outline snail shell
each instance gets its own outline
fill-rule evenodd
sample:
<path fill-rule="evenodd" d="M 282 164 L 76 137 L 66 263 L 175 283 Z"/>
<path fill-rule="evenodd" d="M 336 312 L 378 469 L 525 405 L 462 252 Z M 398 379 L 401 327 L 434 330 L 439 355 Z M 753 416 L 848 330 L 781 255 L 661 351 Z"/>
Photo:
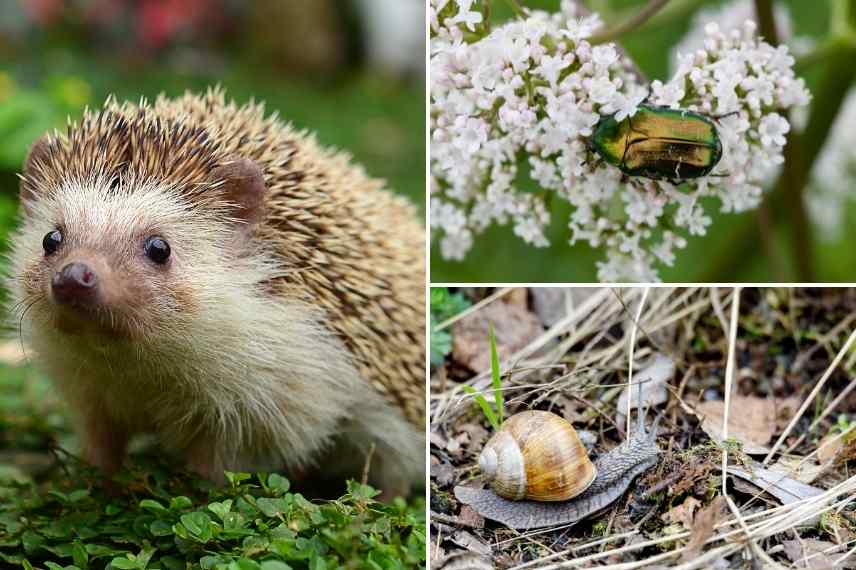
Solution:
<path fill-rule="evenodd" d="M 575 430 L 569 422 L 554 414 L 542 411 L 525 411 L 508 418 L 497 433 L 487 442 L 479 458 L 480 469 L 498 495 L 511 500 L 562 501 L 575 497 L 587 489 L 595 479 L 597 472 Z"/>

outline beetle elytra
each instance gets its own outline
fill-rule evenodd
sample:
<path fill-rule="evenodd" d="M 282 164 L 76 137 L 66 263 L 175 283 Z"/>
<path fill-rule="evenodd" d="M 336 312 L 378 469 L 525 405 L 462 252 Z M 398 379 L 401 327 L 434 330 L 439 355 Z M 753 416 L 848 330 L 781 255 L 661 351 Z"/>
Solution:
<path fill-rule="evenodd" d="M 722 147 L 716 127 L 709 117 L 691 111 L 646 105 L 640 105 L 635 115 L 618 121 L 612 116 L 603 117 L 597 124 L 590 143 L 593 150 L 608 163 L 618 168 L 627 175 L 678 181 L 708 175 L 722 157 Z"/>

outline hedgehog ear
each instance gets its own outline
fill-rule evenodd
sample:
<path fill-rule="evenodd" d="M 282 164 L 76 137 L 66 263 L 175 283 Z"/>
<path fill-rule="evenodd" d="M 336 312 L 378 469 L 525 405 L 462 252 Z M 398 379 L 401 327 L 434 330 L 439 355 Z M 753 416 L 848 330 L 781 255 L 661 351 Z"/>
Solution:
<path fill-rule="evenodd" d="M 236 232 L 244 236 L 250 233 L 254 225 L 262 219 L 264 212 L 264 196 L 266 189 L 263 171 L 255 162 L 247 158 L 240 157 L 228 158 L 221 166 L 214 169 L 213 173 L 215 180 L 223 182 L 219 188 L 223 198 L 233 205 L 230 215 L 241 223 Z"/>
<path fill-rule="evenodd" d="M 23 179 L 21 180 L 19 197 L 21 204 L 25 211 L 28 211 L 28 205 L 37 198 L 35 191 L 36 186 L 33 182 L 33 178 L 40 165 L 47 164 L 50 151 L 51 144 L 49 135 L 45 134 L 35 141 L 29 150 L 23 166 Z"/>

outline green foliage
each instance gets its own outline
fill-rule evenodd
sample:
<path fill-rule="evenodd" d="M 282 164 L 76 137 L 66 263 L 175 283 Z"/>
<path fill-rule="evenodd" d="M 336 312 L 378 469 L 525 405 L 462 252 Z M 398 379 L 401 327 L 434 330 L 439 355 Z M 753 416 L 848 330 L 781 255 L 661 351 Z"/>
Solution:
<path fill-rule="evenodd" d="M 853 426 L 856 425 L 856 418 L 850 419 L 847 414 L 839 414 L 836 419 L 836 422 L 832 429 L 843 434 L 849 430 L 853 429 Z"/>
<path fill-rule="evenodd" d="M 77 77 L 54 77 L 45 82 L 40 89 L 30 89 L 21 87 L 6 73 L 0 71 L 0 169 L 18 171 L 29 147 L 38 137 L 47 131 L 62 125 L 69 113 L 76 112 L 85 105 L 90 103 L 92 95 L 90 86 L 82 79 Z"/>
<path fill-rule="evenodd" d="M 489 324 L 489 338 L 491 358 L 491 371 L 492 383 L 494 391 L 494 399 L 497 408 L 498 424 L 502 424 L 504 417 L 504 402 L 501 383 L 501 376 L 499 360 L 497 351 L 495 333 L 491 322 Z"/>
<path fill-rule="evenodd" d="M 116 481 L 122 489 L 104 488 L 93 473 L 81 465 L 69 465 L 68 477 L 42 488 L 26 478 L 0 477 L 0 561 L 29 568 L 70 569 L 106 568 L 143 570 L 154 569 L 279 570 L 290 568 L 362 568 L 387 569 L 416 567 L 425 565 L 424 501 L 420 498 L 409 505 L 399 498 L 391 506 L 374 501 L 375 489 L 350 481 L 347 493 L 337 501 L 313 502 L 290 490 L 289 481 L 280 475 L 227 473 L 228 484 L 222 488 L 187 478 L 178 478 L 163 466 L 147 465 L 145 469 L 121 475 Z"/>
<path fill-rule="evenodd" d="M 504 407 L 504 399 L 502 390 L 500 365 L 496 345 L 496 340 L 493 326 L 489 322 L 489 339 L 491 358 L 491 374 L 494 397 L 496 408 L 496 413 L 482 393 L 479 393 L 469 385 L 462 385 L 462 389 L 473 397 L 494 430 L 498 430 L 503 421 L 505 412 Z"/>
<path fill-rule="evenodd" d="M 447 287 L 431 288 L 430 307 L 430 349 L 432 365 L 441 365 L 446 355 L 450 353 L 452 348 L 452 342 L 451 333 L 446 330 L 435 330 L 438 324 L 462 312 L 472 304 L 461 293 L 450 293 Z"/>
<path fill-rule="evenodd" d="M 490 404 L 483 395 L 475 390 L 472 386 L 466 385 L 462 385 L 461 387 L 467 394 L 472 395 L 474 399 L 481 409 L 485 417 L 491 426 L 496 430 L 500 427 L 500 423 Z"/>

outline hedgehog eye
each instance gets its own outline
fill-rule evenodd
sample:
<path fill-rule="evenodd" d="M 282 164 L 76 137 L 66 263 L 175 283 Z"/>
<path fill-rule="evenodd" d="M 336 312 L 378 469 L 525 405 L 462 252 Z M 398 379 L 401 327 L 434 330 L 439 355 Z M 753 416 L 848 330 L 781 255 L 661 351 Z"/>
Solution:
<path fill-rule="evenodd" d="M 44 236 L 42 244 L 46 255 L 50 255 L 56 252 L 63 240 L 63 235 L 61 231 L 56 229 L 49 232 Z"/>
<path fill-rule="evenodd" d="M 171 249 L 168 243 L 164 239 L 159 236 L 152 236 L 147 238 L 144 245 L 144 250 L 147 257 L 156 263 L 163 264 L 169 259 L 171 253 Z"/>

